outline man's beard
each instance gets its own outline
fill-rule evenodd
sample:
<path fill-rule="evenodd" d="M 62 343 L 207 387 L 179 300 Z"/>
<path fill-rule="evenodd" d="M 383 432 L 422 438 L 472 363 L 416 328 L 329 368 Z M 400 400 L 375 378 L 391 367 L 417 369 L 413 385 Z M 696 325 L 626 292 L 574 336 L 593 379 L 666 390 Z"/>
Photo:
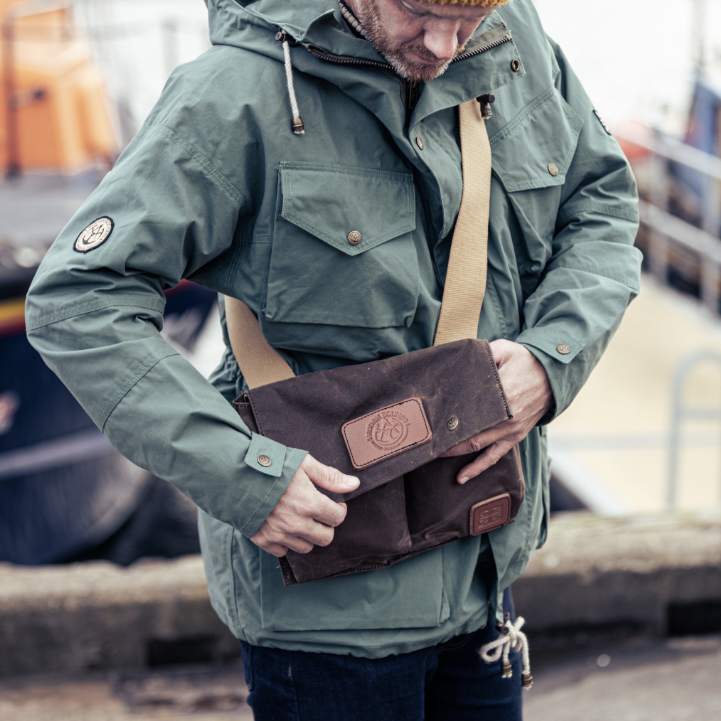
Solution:
<path fill-rule="evenodd" d="M 365 37 L 371 42 L 376 50 L 387 60 L 400 76 L 409 81 L 426 82 L 438 77 L 446 71 L 452 60 L 439 62 L 437 57 L 423 46 L 411 43 L 396 45 L 392 43 L 382 25 L 378 8 L 377 0 L 362 0 L 358 5 L 357 16 L 363 27 Z M 413 61 L 406 56 L 409 52 L 438 64 L 428 65 Z M 462 51 L 463 47 L 459 46 L 456 51 L 456 56 Z"/>

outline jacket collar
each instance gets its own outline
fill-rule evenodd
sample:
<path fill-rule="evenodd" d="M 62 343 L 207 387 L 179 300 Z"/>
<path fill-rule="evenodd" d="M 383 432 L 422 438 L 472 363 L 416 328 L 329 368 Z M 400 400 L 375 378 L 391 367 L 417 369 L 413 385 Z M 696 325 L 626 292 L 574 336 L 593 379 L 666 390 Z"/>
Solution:
<path fill-rule="evenodd" d="M 283 61 L 282 46 L 273 39 L 279 29 L 284 30 L 303 46 L 293 49 L 292 65 L 300 71 L 333 83 L 368 109 L 395 133 L 406 124 L 404 104 L 394 100 L 402 95 L 403 82 L 369 42 L 354 35 L 345 23 L 336 0 L 305 0 L 301 3 L 284 0 L 205 0 L 208 7 L 212 43 L 239 46 Z M 496 11 L 484 21 L 468 45 L 464 54 L 477 53 L 452 63 L 443 76 L 424 85 L 421 95 L 410 122 L 411 128 L 433 113 L 459 104 L 517 80 L 525 74 L 523 64 L 515 73 L 508 62 L 497 62 L 498 56 L 520 58 L 508 28 L 500 13 Z M 319 49 L 326 59 L 308 52 L 313 48 Z M 359 61 L 355 65 L 344 61 Z M 298 99 L 302 107 L 302 93 Z M 365 62 L 379 65 L 368 66 Z"/>

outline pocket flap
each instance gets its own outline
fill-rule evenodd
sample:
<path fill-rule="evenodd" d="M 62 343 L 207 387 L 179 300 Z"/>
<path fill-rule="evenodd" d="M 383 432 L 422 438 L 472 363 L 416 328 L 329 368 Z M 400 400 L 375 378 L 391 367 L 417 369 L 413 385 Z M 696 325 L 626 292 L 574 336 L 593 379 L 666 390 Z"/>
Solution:
<path fill-rule="evenodd" d="M 512 192 L 561 185 L 565 182 L 566 174 L 575 153 L 579 135 L 585 122 L 568 104 L 554 86 L 536 99 L 503 128 L 490 138 L 493 169 L 503 184 L 507 192 Z"/>
<path fill-rule="evenodd" d="M 415 215 L 415 196 L 412 174 L 335 165 L 297 162 L 283 162 L 280 166 L 283 199 L 281 213 L 283 218 L 348 255 L 358 255 L 386 241 L 414 230 L 416 226 Z"/>

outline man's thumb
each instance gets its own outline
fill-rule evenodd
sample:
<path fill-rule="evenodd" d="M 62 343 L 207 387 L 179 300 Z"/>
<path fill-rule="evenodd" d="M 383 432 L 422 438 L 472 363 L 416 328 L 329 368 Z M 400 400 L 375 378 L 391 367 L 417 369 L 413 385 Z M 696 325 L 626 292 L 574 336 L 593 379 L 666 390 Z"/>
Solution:
<path fill-rule="evenodd" d="M 314 485 L 334 493 L 346 493 L 355 490 L 359 485 L 359 479 L 355 477 L 346 475 L 334 468 L 324 465 L 308 454 L 301 465 Z"/>

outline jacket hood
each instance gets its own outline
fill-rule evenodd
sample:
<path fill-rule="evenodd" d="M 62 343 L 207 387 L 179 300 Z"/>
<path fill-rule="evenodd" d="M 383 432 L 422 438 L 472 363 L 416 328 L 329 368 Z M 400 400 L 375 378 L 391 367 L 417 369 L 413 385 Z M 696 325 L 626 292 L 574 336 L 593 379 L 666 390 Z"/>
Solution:
<path fill-rule="evenodd" d="M 337 0 L 307 0 L 292 2 L 285 0 L 205 0 L 209 10 L 211 43 L 245 47 L 260 51 L 260 47 L 251 41 L 260 31 L 263 35 L 284 30 L 294 39 L 301 43 L 314 45 L 336 55 L 350 56 L 380 62 L 385 62 L 368 41 L 356 37 L 347 30 Z"/>
<path fill-rule="evenodd" d="M 419 100 L 408 125 L 396 103 L 388 102 L 391 96 L 397 97 L 403 82 L 387 62 L 367 40 L 355 36 L 346 25 L 336 0 L 205 0 L 209 13 L 210 34 L 213 45 L 233 46 L 284 62 L 284 46 L 274 38 L 280 29 L 300 44 L 290 52 L 293 71 L 320 78 L 336 85 L 372 112 L 395 134 L 400 126 L 410 129 L 430 114 L 459 104 L 522 78 L 526 72 L 521 59 L 519 70 L 510 71 L 508 61 L 499 64 L 498 55 L 503 45 L 503 56 L 520 58 L 505 17 L 524 12 L 524 0 L 516 0 L 514 9 L 505 6 L 485 19 L 467 45 L 464 54 L 471 56 L 453 62 L 441 77 L 424 84 Z M 324 53 L 339 57 L 345 62 L 339 63 L 320 57 Z M 302 115 L 303 90 L 299 90 L 298 101 Z M 354 61 L 371 61 L 371 65 Z"/>

